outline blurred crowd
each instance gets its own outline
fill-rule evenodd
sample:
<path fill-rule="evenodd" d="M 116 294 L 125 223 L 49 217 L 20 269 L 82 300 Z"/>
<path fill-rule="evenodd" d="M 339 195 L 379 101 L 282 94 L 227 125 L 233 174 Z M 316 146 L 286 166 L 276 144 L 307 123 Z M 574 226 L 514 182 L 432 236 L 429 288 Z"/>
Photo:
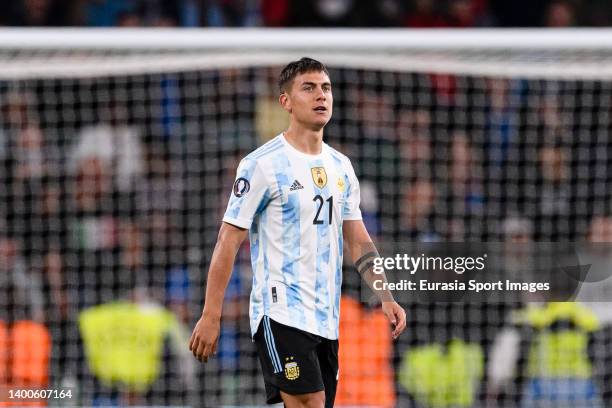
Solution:
<path fill-rule="evenodd" d="M 103 27 L 405 27 L 412 28 L 445 27 L 548 27 L 607 26 L 612 22 L 612 8 L 606 0 L 384 0 L 377 1 L 356 0 L 17 0 L 0 4 L 0 25 L 13 26 L 80 26 Z"/>
<path fill-rule="evenodd" d="M 48 350 L 47 359 L 38 359 L 38 375 L 24 379 L 40 385 L 78 384 L 85 405 L 181 404 L 198 398 L 212 406 L 260 403 L 263 395 L 249 333 L 247 306 L 251 282 L 248 244 L 241 249 L 226 295 L 218 357 L 211 364 L 199 367 L 186 355 L 185 332 L 201 311 L 205 272 L 240 157 L 284 129 L 288 119 L 276 103 L 278 67 L 229 69 L 88 79 L 8 81 L 0 83 L 0 203 L 0 318 L 21 341 L 45 341 L 37 349 Z M 549 81 L 388 72 L 339 68 L 330 70 L 335 92 L 334 118 L 326 129 L 326 141 L 350 157 L 361 181 L 361 207 L 368 229 L 378 241 L 612 241 L 610 146 L 606 137 L 612 127 L 607 84 L 596 82 Z M 345 349 L 385 350 L 377 374 L 385 377 L 387 406 L 397 399 L 402 407 L 417 392 L 432 392 L 396 382 L 389 361 L 397 373 L 406 351 L 462 337 L 455 347 L 464 351 L 479 346 L 474 358 L 483 366 L 498 332 L 506 323 L 511 305 L 421 305 L 409 302 L 410 331 L 392 346 L 389 337 L 366 335 L 346 336 L 376 342 L 345 345 Z M 345 316 L 363 324 L 344 322 L 344 328 L 382 334 L 386 323 L 359 302 L 359 278 L 347 264 L 344 272 Z M 102 360 L 125 347 L 129 352 L 117 358 L 124 361 L 166 334 L 176 341 L 151 352 L 162 367 L 135 385 L 130 365 Z M 352 372 L 368 377 L 368 364 L 348 360 Z M 474 399 L 487 393 L 481 367 Z M 40 325 L 24 329 L 17 324 L 25 320 Z M 341 395 L 352 406 L 350 390 L 344 389 Z M 606 310 L 599 318 L 602 324 L 611 320 Z M 23 379 L 16 367 L 9 380 Z M 358 382 L 353 389 L 376 389 Z M 606 385 L 607 398 L 612 399 L 612 386 Z M 119 310 L 108 307 L 122 300 Z M 610 335 L 599 346 L 610 345 Z"/>

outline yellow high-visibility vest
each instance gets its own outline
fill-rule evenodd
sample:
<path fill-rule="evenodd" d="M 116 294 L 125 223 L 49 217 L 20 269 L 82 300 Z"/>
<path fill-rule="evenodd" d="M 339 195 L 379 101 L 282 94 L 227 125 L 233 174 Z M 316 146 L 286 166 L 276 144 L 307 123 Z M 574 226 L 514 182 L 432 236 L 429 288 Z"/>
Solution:
<path fill-rule="evenodd" d="M 484 353 L 478 344 L 467 343 L 458 339 L 454 339 L 449 342 L 446 354 L 441 345 L 435 344 L 417 347 L 410 350 L 404 355 L 399 374 L 399 381 L 412 395 L 418 401 L 430 407 L 440 408 L 449 407 L 469 407 L 474 404 L 476 391 L 483 377 L 484 365 Z"/>
<path fill-rule="evenodd" d="M 122 385 L 131 390 L 144 391 L 156 380 L 159 374 L 164 339 L 169 332 L 177 326 L 178 322 L 172 313 L 159 306 L 144 306 L 127 302 L 117 302 L 89 308 L 81 313 L 79 319 L 80 330 L 83 337 L 88 364 L 91 371 L 106 385 L 117 384 Z"/>
<path fill-rule="evenodd" d="M 599 328 L 599 323 L 596 315 L 589 309 L 575 302 L 552 302 L 539 306 L 530 306 L 524 310 L 517 313 L 514 319 L 519 323 L 526 324 L 532 327 L 536 332 L 536 336 L 530 347 L 528 359 L 527 374 L 530 378 L 537 378 L 558 379 L 565 378 L 586 379 L 593 376 L 592 364 L 588 355 L 589 334 Z M 550 330 L 550 326 L 559 321 L 568 321 L 573 323 L 574 329 Z"/>

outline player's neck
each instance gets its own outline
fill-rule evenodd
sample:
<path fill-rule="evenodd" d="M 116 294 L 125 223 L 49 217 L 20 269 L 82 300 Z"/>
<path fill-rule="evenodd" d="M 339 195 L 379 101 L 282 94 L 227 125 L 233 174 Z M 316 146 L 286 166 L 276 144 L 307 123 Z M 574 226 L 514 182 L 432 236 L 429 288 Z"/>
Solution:
<path fill-rule="evenodd" d="M 285 138 L 289 144 L 299 151 L 306 154 L 315 155 L 322 153 L 323 129 L 317 130 L 311 130 L 302 128 L 298 129 L 290 125 L 288 129 L 284 134 Z"/>

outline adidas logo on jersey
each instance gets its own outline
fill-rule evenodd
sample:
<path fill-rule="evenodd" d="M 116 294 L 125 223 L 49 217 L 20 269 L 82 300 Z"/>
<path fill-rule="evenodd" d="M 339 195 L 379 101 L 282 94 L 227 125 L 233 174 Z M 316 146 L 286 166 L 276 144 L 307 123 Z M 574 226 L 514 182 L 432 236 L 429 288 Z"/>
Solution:
<path fill-rule="evenodd" d="M 290 191 L 294 191 L 305 188 L 298 182 L 300 181 L 295 180 L 294 181 L 290 188 Z"/>

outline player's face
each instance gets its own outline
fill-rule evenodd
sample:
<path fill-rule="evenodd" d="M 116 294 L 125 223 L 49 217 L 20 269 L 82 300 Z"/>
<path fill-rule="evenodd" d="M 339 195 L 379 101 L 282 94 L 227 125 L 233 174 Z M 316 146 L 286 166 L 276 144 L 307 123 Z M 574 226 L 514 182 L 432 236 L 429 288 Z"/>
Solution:
<path fill-rule="evenodd" d="M 326 73 L 313 71 L 296 76 L 288 92 L 281 96 L 281 103 L 291 114 L 293 119 L 301 123 L 307 127 L 317 130 L 325 126 L 331 118 L 333 99 L 330 80 Z"/>

